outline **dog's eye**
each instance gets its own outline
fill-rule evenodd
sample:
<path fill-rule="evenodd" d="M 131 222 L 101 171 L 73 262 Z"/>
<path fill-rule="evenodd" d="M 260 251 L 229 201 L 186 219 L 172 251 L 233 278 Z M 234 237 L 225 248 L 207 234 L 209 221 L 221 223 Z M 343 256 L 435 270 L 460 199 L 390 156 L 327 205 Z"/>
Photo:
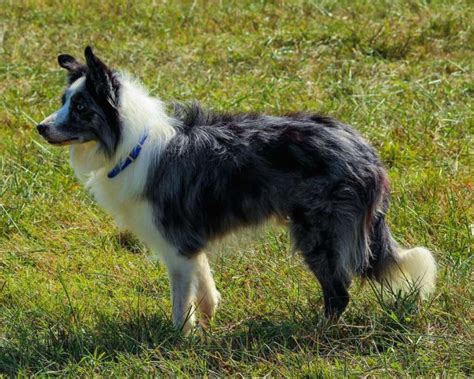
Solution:
<path fill-rule="evenodd" d="M 86 107 L 82 104 L 77 104 L 76 109 L 79 111 L 84 111 Z"/>

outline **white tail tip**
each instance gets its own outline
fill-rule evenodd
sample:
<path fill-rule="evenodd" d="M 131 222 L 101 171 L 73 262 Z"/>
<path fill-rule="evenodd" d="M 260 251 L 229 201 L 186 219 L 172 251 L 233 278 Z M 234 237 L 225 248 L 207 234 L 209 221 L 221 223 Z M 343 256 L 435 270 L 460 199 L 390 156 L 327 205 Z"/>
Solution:
<path fill-rule="evenodd" d="M 431 252 L 425 248 L 421 247 L 416 247 L 411 249 L 399 251 L 396 257 L 396 263 L 390 267 L 384 278 L 394 290 L 401 290 L 403 293 L 409 291 L 415 287 L 419 289 L 420 297 L 425 300 L 435 289 L 437 266 L 434 258 Z"/>

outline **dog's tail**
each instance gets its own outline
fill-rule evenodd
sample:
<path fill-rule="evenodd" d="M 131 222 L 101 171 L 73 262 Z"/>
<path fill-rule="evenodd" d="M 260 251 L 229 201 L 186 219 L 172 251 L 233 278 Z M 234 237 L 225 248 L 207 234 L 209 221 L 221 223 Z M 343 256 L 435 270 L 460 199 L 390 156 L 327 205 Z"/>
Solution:
<path fill-rule="evenodd" d="M 424 299 L 434 291 L 437 268 L 435 260 L 431 252 L 425 248 L 421 247 L 417 247 L 410 249 L 402 249 L 394 240 L 387 225 L 383 214 L 379 214 L 371 228 L 370 248 L 371 252 L 370 265 L 366 272 L 367 276 L 395 291 L 409 292 L 415 288 L 419 290 L 420 297 Z"/>
<path fill-rule="evenodd" d="M 416 288 L 423 299 L 434 291 L 437 268 L 435 260 L 431 252 L 425 248 L 421 247 L 406 249 L 401 248 L 394 239 L 386 222 L 385 216 L 389 203 L 389 183 L 388 178 L 384 170 L 380 169 L 377 174 L 370 204 L 364 223 L 364 233 L 367 243 L 368 263 L 363 271 L 361 276 L 371 278 L 395 291 L 409 292 Z"/>

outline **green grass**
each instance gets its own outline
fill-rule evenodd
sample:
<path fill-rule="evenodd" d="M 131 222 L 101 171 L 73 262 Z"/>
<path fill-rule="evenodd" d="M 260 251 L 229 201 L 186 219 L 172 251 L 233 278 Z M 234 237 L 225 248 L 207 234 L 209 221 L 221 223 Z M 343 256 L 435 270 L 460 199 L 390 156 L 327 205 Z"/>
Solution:
<path fill-rule="evenodd" d="M 472 145 L 473 141 L 473 8 L 469 1 L 210 1 L 100 2 L 5 1 L 0 2 L 0 333 L 0 372 L 9 375 L 178 375 L 309 376 L 314 377 L 365 376 L 473 376 L 473 324 L 472 245 L 474 217 Z M 327 325 L 322 316 L 321 291 L 296 254 L 289 251 L 286 231 L 276 228 L 265 229 L 255 239 L 232 240 L 216 249 L 233 254 L 217 254 L 213 263 L 217 283 L 224 300 L 210 331 L 182 339 L 171 327 L 167 280 L 164 268 L 147 260 L 144 248 L 134 240 L 122 244 L 111 219 L 98 208 L 73 177 L 66 151 L 47 146 L 34 131 L 35 123 L 57 108 L 66 75 L 56 64 L 56 56 L 61 52 L 80 56 L 88 43 L 108 62 L 141 78 L 153 94 L 168 99 L 190 100 L 195 98 L 218 110 L 254 110 L 272 113 L 304 109 L 327 113 L 355 126 L 376 146 L 390 173 L 393 195 L 390 222 L 399 241 L 408 246 L 423 245 L 434 251 L 440 267 L 437 292 L 431 300 L 422 304 L 410 297 L 399 299 L 382 298 L 369 284 L 354 283 L 350 305 L 338 325 Z"/>

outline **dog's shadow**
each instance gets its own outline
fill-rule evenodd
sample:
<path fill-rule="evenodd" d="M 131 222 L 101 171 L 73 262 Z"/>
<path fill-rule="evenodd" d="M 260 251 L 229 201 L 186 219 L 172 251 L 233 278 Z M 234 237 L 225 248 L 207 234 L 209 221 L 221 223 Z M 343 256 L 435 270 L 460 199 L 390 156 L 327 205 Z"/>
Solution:
<path fill-rule="evenodd" d="M 92 354 L 100 356 L 103 361 L 116 361 L 122 353 L 135 355 L 154 354 L 161 360 L 175 360 L 178 355 L 190 351 L 200 359 L 207 361 L 210 368 L 219 369 L 214 353 L 218 350 L 220 359 L 245 360 L 246 364 L 257 363 L 261 360 L 274 360 L 283 354 L 303 352 L 310 352 L 324 358 L 333 356 L 336 351 L 338 355 L 355 353 L 360 354 L 370 354 L 375 346 L 382 351 L 403 341 L 406 327 L 393 327 L 393 319 L 379 319 L 376 326 L 362 316 L 355 317 L 348 322 L 329 322 L 322 316 L 275 321 L 272 315 L 247 320 L 230 327 L 217 322 L 207 331 L 197 329 L 190 337 L 184 337 L 174 329 L 170 320 L 164 312 L 157 313 L 140 313 L 125 321 L 109 316 L 98 315 L 98 320 L 92 328 L 81 327 L 61 328 L 46 335 L 42 338 L 8 341 L 8 335 L 0 345 L 0 372 L 13 376 L 21 369 L 41 371 L 46 364 L 59 370 L 72 363 L 79 363 Z"/>
<path fill-rule="evenodd" d="M 382 352 L 407 341 L 407 331 L 413 331 L 412 327 L 395 321 L 387 315 L 376 321 L 372 318 L 361 315 L 349 318 L 343 318 L 337 322 L 328 320 L 322 315 L 315 316 L 297 320 L 285 320 L 275 321 L 270 314 L 268 317 L 258 319 L 248 320 L 240 324 L 238 328 L 232 331 L 219 331 L 219 338 L 212 339 L 212 331 L 208 348 L 218 349 L 223 342 L 233 347 L 234 352 L 231 356 L 234 360 L 249 351 L 256 361 L 262 358 L 272 360 L 280 355 L 289 353 L 308 352 L 324 358 L 334 357 L 335 351 L 339 355 L 351 354 L 366 355 L 373 354 L 375 348 L 378 352 Z"/>

